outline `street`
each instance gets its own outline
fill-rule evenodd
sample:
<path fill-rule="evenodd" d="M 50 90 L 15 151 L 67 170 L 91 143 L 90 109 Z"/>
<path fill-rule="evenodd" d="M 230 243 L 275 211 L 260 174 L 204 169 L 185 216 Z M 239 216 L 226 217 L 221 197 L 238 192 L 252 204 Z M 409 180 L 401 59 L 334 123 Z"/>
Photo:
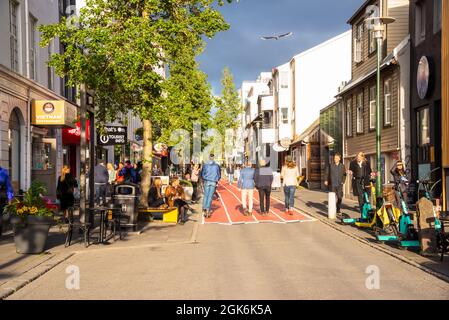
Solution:
<path fill-rule="evenodd" d="M 8 299 L 186 299 L 256 299 L 449 299 L 449 284 L 418 269 L 357 241 L 327 226 L 319 221 L 307 219 L 307 222 L 287 223 L 255 223 L 231 225 L 207 223 L 199 225 L 196 236 L 196 243 L 163 243 L 150 245 L 143 243 L 131 246 L 107 247 L 91 251 L 80 252 L 12 295 Z M 69 266 L 78 267 L 80 276 L 79 289 L 67 289 L 66 280 L 71 275 L 65 272 Z M 373 270 L 378 270 L 379 287 L 368 280 Z M 220 193 L 224 199 L 229 196 L 228 191 L 223 187 Z M 227 209 L 233 217 L 237 217 L 236 209 Z M 225 208 L 218 206 L 215 211 L 219 213 Z M 185 228 L 197 222 L 189 221 Z"/>

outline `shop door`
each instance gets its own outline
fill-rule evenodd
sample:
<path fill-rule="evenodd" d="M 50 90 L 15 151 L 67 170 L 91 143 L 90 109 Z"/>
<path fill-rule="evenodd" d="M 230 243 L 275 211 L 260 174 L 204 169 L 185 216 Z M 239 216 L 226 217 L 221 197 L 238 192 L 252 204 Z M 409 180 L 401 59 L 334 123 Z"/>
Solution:
<path fill-rule="evenodd" d="M 19 115 L 17 109 L 15 109 L 11 114 L 9 121 L 8 140 L 8 153 L 9 173 L 11 178 L 11 182 L 16 193 L 17 193 L 20 188 L 21 170 L 21 160 L 20 156 L 21 152 L 21 128 Z"/>

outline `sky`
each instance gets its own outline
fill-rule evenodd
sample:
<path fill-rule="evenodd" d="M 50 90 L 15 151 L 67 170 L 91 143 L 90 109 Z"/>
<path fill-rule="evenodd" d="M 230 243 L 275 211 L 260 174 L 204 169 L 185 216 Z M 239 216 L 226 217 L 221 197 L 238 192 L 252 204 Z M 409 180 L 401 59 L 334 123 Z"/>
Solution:
<path fill-rule="evenodd" d="M 350 27 L 346 22 L 364 2 L 364 0 L 240 0 L 239 3 L 227 4 L 220 9 L 225 19 L 231 26 L 229 30 L 219 33 L 213 39 L 207 40 L 207 47 L 198 59 L 201 69 L 208 75 L 208 79 L 212 86 L 214 95 L 218 95 L 221 91 L 220 79 L 222 71 L 225 66 L 229 67 L 234 77 L 236 88 L 240 88 L 241 84 L 244 80 L 256 80 L 260 72 L 270 72 L 273 68 L 290 61 L 293 56 L 350 29 Z M 259 37 L 285 33 L 294 32 L 293 36 L 278 41 L 274 40 L 264 41 Z"/>

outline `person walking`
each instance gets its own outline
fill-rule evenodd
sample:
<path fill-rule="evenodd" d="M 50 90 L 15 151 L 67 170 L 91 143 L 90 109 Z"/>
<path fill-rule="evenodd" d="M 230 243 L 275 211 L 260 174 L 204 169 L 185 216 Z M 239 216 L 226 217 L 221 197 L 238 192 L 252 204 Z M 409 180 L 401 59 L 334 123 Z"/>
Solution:
<path fill-rule="evenodd" d="M 107 185 L 109 180 L 109 174 L 103 162 L 99 162 L 94 168 L 94 172 L 95 194 L 95 200 L 97 204 L 101 204 L 105 201 Z"/>
<path fill-rule="evenodd" d="M 370 181 L 372 172 L 371 167 L 369 162 L 366 158 L 364 152 L 359 152 L 354 160 L 351 161 L 350 165 L 349 172 L 352 176 L 352 183 L 353 195 L 357 197 L 359 205 L 360 212 L 362 211 L 365 200 L 364 197 L 364 191 L 370 187 Z"/>
<path fill-rule="evenodd" d="M 294 206 L 295 193 L 296 189 L 299 185 L 298 180 L 299 182 L 300 175 L 299 170 L 294 161 L 293 161 L 291 156 L 287 156 L 285 165 L 282 167 L 281 174 L 281 179 L 284 190 L 285 202 L 285 212 L 290 215 L 294 214 L 293 213 L 292 209 Z"/>
<path fill-rule="evenodd" d="M 115 180 L 117 184 L 125 182 L 124 181 L 124 176 L 121 175 L 122 171 L 124 166 L 122 162 L 119 162 L 116 172 L 116 178 Z"/>
<path fill-rule="evenodd" d="M 265 160 L 260 160 L 259 167 L 255 170 L 254 181 L 259 194 L 260 211 L 261 215 L 268 215 L 270 210 L 270 200 L 272 188 L 273 178 L 273 172 L 271 168 Z"/>
<path fill-rule="evenodd" d="M 122 168 L 121 173 L 120 175 L 124 177 L 124 182 L 127 183 L 133 183 L 133 184 L 137 183 L 137 179 L 136 170 L 135 170 L 133 165 L 132 165 L 130 160 L 128 160 L 125 162 L 125 166 Z"/>
<path fill-rule="evenodd" d="M 214 161 L 214 154 L 210 154 L 209 161 L 205 163 L 201 171 L 201 178 L 203 182 L 204 192 L 203 205 L 202 205 L 204 217 L 209 218 L 211 215 L 211 210 L 212 198 L 216 190 L 217 185 L 221 178 L 221 169 L 219 165 Z"/>
<path fill-rule="evenodd" d="M 74 206 L 75 199 L 74 194 L 74 189 L 78 187 L 76 179 L 71 175 L 69 166 L 63 166 L 61 171 L 61 175 L 59 176 L 56 190 L 57 192 L 57 198 L 60 202 L 60 210 L 63 211 L 65 219 L 68 219 L 68 209 Z"/>
<path fill-rule="evenodd" d="M 113 193 L 114 193 L 113 188 L 115 182 L 116 176 L 116 172 L 112 163 L 108 163 L 107 166 L 107 168 L 109 176 L 107 188 L 107 195 L 110 197 L 112 197 Z"/>
<path fill-rule="evenodd" d="M 233 165 L 229 163 L 226 168 L 226 172 L 228 179 L 228 183 L 229 185 L 233 183 L 234 179 L 234 167 Z"/>
<path fill-rule="evenodd" d="M 195 204 L 197 202 L 199 198 L 199 194 L 198 190 L 200 173 L 201 173 L 201 168 L 199 164 L 195 164 L 192 169 L 191 178 L 192 185 L 193 189 L 192 200 Z"/>
<path fill-rule="evenodd" d="M 238 182 L 238 187 L 241 191 L 242 206 L 243 210 L 243 215 L 247 216 L 252 215 L 253 205 L 253 196 L 255 185 L 254 177 L 255 175 L 255 170 L 252 166 L 252 162 L 248 161 L 245 167 L 241 170 L 240 175 Z"/>
<path fill-rule="evenodd" d="M 325 180 L 324 184 L 328 187 L 330 192 L 335 192 L 337 200 L 336 206 L 337 210 L 337 214 L 341 214 L 341 207 L 343 195 L 343 186 L 346 180 L 347 172 L 346 174 L 346 169 L 343 163 L 341 163 L 341 156 L 339 153 L 335 153 L 333 161 L 326 169 L 325 176 Z"/>
<path fill-rule="evenodd" d="M 2 234 L 2 228 L 3 212 L 6 205 L 13 200 L 14 196 L 14 192 L 8 171 L 0 166 L 0 237 Z"/>

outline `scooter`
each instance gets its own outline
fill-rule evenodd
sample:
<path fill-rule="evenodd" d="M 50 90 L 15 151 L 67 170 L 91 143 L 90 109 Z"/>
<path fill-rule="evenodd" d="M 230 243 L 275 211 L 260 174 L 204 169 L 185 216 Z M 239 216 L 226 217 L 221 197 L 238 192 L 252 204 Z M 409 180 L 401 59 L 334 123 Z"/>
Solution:
<path fill-rule="evenodd" d="M 341 223 L 343 224 L 354 225 L 360 228 L 372 228 L 377 225 L 378 222 L 376 217 L 375 210 L 375 206 L 372 205 L 369 199 L 367 188 L 364 188 L 363 196 L 364 200 L 364 203 L 362 207 L 361 213 L 361 217 L 357 219 L 351 218 L 345 218 L 344 219 L 342 215 Z M 375 193 L 373 186 L 372 180 L 370 186 L 371 191 Z M 364 179 L 362 182 L 364 186 L 365 184 Z M 375 198 L 375 194 L 373 198 Z"/>
<path fill-rule="evenodd" d="M 409 212 L 409 210 L 400 188 L 401 183 L 408 185 L 408 180 L 403 176 L 400 181 L 395 181 L 394 189 L 399 200 L 399 204 L 400 208 L 396 208 L 392 203 L 384 203 L 383 208 L 378 211 L 377 213 L 384 226 L 383 230 L 387 232 L 391 230 L 393 234 L 382 235 L 378 229 L 376 235 L 377 240 L 383 242 L 398 241 L 401 247 L 405 248 L 412 247 L 420 247 L 419 236 L 412 222 L 412 218 Z"/>

